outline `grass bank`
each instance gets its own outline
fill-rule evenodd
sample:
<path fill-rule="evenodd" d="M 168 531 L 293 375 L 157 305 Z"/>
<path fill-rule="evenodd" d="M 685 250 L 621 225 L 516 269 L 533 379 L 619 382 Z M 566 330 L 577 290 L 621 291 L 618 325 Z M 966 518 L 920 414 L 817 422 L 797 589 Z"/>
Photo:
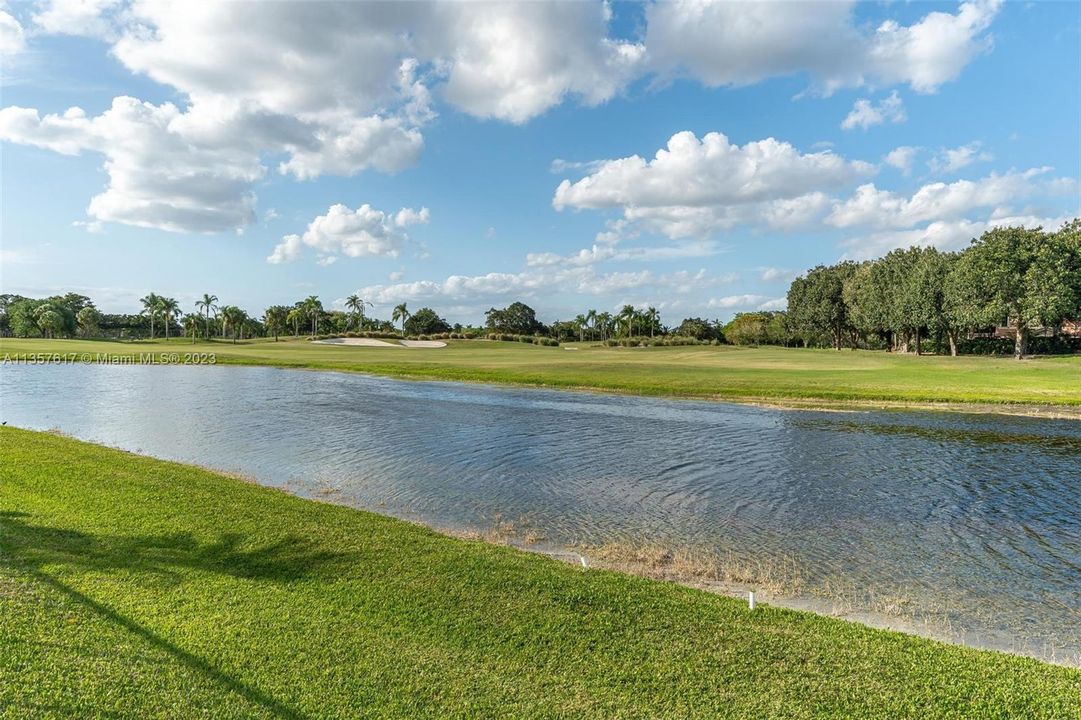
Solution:
<path fill-rule="evenodd" d="M 191 343 L 187 340 L 124 343 L 74 340 L 4 340 L 0 341 L 0 357 L 22 353 L 115 354 L 213 352 L 219 364 L 262 365 L 364 372 L 397 377 L 486 382 L 631 393 L 813 406 L 916 405 L 995 411 L 1040 412 L 1050 409 L 1081 416 L 1081 356 L 1035 358 L 1020 362 L 1008 358 L 911 356 L 867 351 L 716 347 L 610 348 L 588 345 L 553 348 L 502 342 L 452 341 L 442 349 L 414 349 L 317 345 L 305 340 Z"/>
<path fill-rule="evenodd" d="M 749 612 L 742 602 L 667 583 L 572 566 L 512 549 L 453 539 L 395 519 L 302 499 L 188 466 L 158 461 L 57 436 L 0 427 L 0 716 L 216 717 L 840 717 L 1075 718 L 1081 715 L 1081 672 L 1008 655 L 962 648 L 803 613 L 770 608 Z"/>

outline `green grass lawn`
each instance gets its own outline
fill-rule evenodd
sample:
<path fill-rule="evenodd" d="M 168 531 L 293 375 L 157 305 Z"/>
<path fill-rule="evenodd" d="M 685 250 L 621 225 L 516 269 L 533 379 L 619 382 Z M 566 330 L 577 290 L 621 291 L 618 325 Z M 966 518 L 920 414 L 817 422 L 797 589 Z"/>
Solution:
<path fill-rule="evenodd" d="M 196 468 L 149 459 L 44 433 L 0 427 L 0 717 L 406 717 L 1061 718 L 1081 718 L 1081 672 L 1008 655 L 962 648 L 799 612 L 761 607 L 752 614 L 743 602 L 659 581 L 581 568 L 512 549 L 453 539 L 398 520 L 298 498 Z"/>
<path fill-rule="evenodd" d="M 578 349 L 550 348 L 506 342 L 453 341 L 444 349 L 371 348 L 312 344 L 305 340 L 196 343 L 184 340 L 127 343 L 73 340 L 4 340 L 0 340 L 0 354 L 43 352 L 78 353 L 127 353 L 195 350 L 216 353 L 218 364 L 252 364 L 354 371 L 402 377 L 490 382 L 593 389 L 641 394 L 770 401 L 803 400 L 843 403 L 852 401 L 965 403 L 1081 406 L 1081 355 L 1039 358 L 1019 362 L 1009 358 L 912 356 L 866 351 L 720 347 L 610 348 L 585 345 Z"/>

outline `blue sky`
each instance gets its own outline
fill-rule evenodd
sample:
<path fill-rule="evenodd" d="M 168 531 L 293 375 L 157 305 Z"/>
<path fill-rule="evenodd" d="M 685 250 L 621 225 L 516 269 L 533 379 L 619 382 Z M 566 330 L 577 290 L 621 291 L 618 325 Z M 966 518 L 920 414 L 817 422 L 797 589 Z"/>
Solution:
<path fill-rule="evenodd" d="M 872 257 L 915 242 L 956 250 L 992 224 L 1056 224 L 1081 212 L 1081 6 L 1075 3 L 671 4 L 524 4 L 200 3 L 184 7 L 98 0 L 0 6 L 2 195 L 1 290 L 37 296 L 72 289 L 91 295 L 105 311 L 133 311 L 149 290 L 179 298 L 187 310 L 204 291 L 254 312 L 317 293 L 329 306 L 358 290 L 385 317 L 396 302 L 432 306 L 452 320 L 479 322 L 485 309 L 522 298 L 548 321 L 627 304 L 658 306 L 669 325 L 691 315 L 725 319 L 737 311 L 781 307 L 791 275 L 817 263 Z"/>

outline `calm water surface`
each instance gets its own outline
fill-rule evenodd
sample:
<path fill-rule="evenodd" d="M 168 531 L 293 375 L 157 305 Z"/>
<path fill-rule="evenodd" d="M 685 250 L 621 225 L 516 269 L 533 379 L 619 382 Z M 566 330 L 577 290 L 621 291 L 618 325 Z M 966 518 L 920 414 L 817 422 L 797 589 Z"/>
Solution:
<path fill-rule="evenodd" d="M 1081 654 L 1081 422 L 910 412 L 835 413 L 774 410 L 735 405 L 381 379 L 349 374 L 232 367 L 7 366 L 0 370 L 0 419 L 22 427 L 61 430 L 74 436 L 156 456 L 251 474 L 264 483 L 449 528 L 486 529 L 508 520 L 557 546 L 654 545 L 720 553 L 737 559 L 797 567 L 807 597 L 844 595 L 855 611 L 894 605 L 906 615 L 936 618 L 960 640 L 1075 661 Z"/>

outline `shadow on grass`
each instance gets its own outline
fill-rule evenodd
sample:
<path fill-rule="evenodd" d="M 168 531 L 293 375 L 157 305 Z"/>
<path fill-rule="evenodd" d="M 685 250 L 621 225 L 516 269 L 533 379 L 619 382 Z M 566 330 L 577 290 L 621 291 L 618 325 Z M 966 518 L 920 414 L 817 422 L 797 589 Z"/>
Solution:
<path fill-rule="evenodd" d="M 103 571 L 118 569 L 152 573 L 167 577 L 177 577 L 182 570 L 197 570 L 244 578 L 288 582 L 315 574 L 323 574 L 348 560 L 346 554 L 323 551 L 302 538 L 285 537 L 265 545 L 250 545 L 241 533 L 226 533 L 213 540 L 200 540 L 191 533 L 181 532 L 140 535 L 94 535 L 78 531 L 27 523 L 25 513 L 0 511 L 0 540 L 7 551 L 24 564 L 35 568 L 55 564 L 63 564 L 87 570 Z"/>
<path fill-rule="evenodd" d="M 30 524 L 27 512 L 0 512 L 0 554 L 44 585 L 62 594 L 173 657 L 180 663 L 239 695 L 274 716 L 282 718 L 303 718 L 300 713 L 261 691 L 231 676 L 151 630 L 49 574 L 43 568 L 53 565 L 62 565 L 90 571 L 132 570 L 175 578 L 182 569 L 194 569 L 237 577 L 287 582 L 327 570 L 346 560 L 345 555 L 316 550 L 306 541 L 288 538 L 260 547 L 245 547 L 239 534 L 225 535 L 213 542 L 201 542 L 188 533 L 136 536 L 93 535 L 77 531 Z"/>

